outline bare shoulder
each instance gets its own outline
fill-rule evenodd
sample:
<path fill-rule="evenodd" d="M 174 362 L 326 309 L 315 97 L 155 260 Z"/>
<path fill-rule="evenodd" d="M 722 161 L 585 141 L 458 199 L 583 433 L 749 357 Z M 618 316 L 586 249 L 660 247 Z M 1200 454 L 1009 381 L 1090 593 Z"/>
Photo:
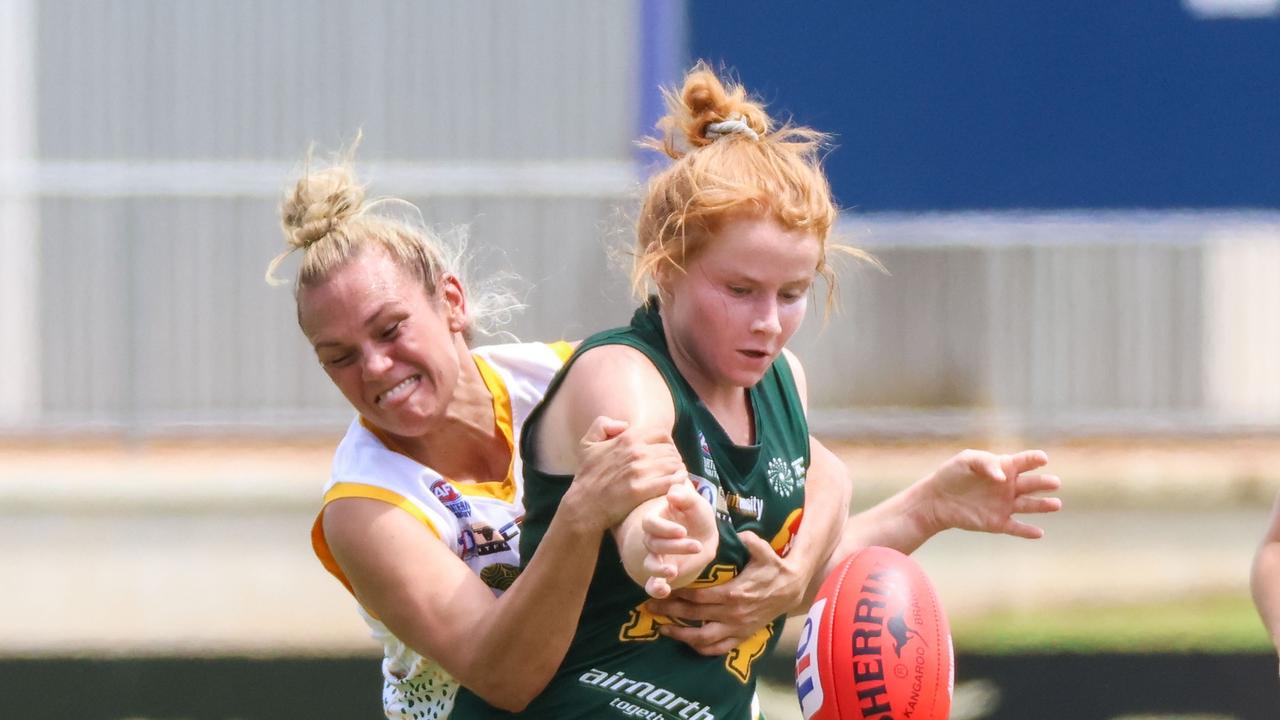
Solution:
<path fill-rule="evenodd" d="M 326 541 L 335 552 L 343 548 L 350 548 L 362 552 L 377 551 L 381 549 L 372 540 L 374 533 L 369 532 L 371 528 L 380 533 L 403 533 L 406 528 L 423 528 L 421 524 L 401 509 L 382 500 L 361 497 L 339 498 L 324 506 L 322 520 Z"/>
<path fill-rule="evenodd" d="M 665 380 L 649 358 L 635 348 L 623 345 L 607 345 L 590 349 L 584 353 L 570 370 L 565 382 L 565 391 L 572 393 L 589 411 L 631 421 L 645 420 L 643 412 L 653 410 L 648 401 L 654 395 L 665 396 L 667 407 L 671 406 Z"/>
<path fill-rule="evenodd" d="M 575 360 L 558 391 L 549 401 L 537 433 L 539 468 L 547 472 L 570 473 L 576 470 L 578 442 L 597 418 L 603 416 L 628 422 L 633 428 L 656 427 L 670 430 L 675 420 L 674 406 L 668 387 L 660 372 L 641 351 L 625 345 L 605 345 L 589 349 Z"/>
<path fill-rule="evenodd" d="M 407 569 L 401 565 L 403 558 L 414 558 L 413 562 L 432 567 L 435 573 L 445 572 L 457 560 L 435 534 L 434 528 L 425 526 L 402 509 L 381 500 L 359 497 L 336 499 L 326 505 L 321 519 L 326 545 L 349 579 L 361 599 L 373 598 L 402 582 Z"/>

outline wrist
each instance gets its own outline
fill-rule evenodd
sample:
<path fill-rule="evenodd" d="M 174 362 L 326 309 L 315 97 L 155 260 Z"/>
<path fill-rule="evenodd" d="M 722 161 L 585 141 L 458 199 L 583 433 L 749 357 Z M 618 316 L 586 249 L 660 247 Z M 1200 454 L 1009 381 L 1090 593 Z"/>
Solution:
<path fill-rule="evenodd" d="M 906 493 L 903 516 L 911 526 L 922 542 L 947 529 L 947 525 L 939 516 L 938 510 L 939 500 L 932 486 L 937 482 L 936 474 L 932 474 L 923 480 L 909 487 Z"/>
<path fill-rule="evenodd" d="M 813 562 L 813 553 L 799 555 L 795 552 L 798 548 L 793 547 L 791 553 L 781 559 L 782 565 L 781 576 L 782 598 L 788 608 L 797 607 L 805 598 L 807 589 L 822 566 L 822 562 Z"/>
<path fill-rule="evenodd" d="M 601 536 L 609 528 L 604 524 L 606 520 L 603 514 L 595 511 L 591 503 L 583 501 L 575 490 L 578 486 L 574 485 L 564 496 L 552 522 L 559 521 L 563 524 L 566 532 L 578 538 L 588 538 Z"/>

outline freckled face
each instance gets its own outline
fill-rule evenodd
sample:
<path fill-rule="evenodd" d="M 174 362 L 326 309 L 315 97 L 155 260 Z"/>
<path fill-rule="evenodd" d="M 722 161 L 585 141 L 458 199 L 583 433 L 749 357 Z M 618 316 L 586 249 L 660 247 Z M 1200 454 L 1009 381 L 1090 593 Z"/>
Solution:
<path fill-rule="evenodd" d="M 757 383 L 803 321 L 821 250 L 819 239 L 808 233 L 786 229 L 773 218 L 745 216 L 726 221 L 693 259 L 685 264 L 686 272 L 668 270 L 658 279 L 665 292 L 661 312 L 673 353 L 683 359 L 681 371 L 698 376 L 688 378 L 695 387 L 751 387 Z"/>
<path fill-rule="evenodd" d="M 396 436 L 413 437 L 427 433 L 433 422 L 443 416 L 453 396 L 461 374 L 461 359 L 467 357 L 462 336 L 464 325 L 460 288 L 450 279 L 440 284 L 438 298 L 429 297 L 421 283 L 382 252 L 366 251 L 333 272 L 322 283 L 302 290 L 298 298 L 300 323 L 328 376 L 351 404 L 370 423 Z M 447 288 L 457 288 L 456 299 L 451 291 Z"/>

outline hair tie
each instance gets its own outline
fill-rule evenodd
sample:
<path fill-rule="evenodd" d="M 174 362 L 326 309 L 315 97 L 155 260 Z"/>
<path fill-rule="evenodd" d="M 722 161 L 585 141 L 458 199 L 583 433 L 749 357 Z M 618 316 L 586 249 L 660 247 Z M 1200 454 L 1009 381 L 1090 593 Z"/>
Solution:
<path fill-rule="evenodd" d="M 727 119 L 707 125 L 704 136 L 713 141 L 736 134 L 745 135 L 756 141 L 760 139 L 759 134 L 745 122 L 741 114 L 735 113 Z"/>

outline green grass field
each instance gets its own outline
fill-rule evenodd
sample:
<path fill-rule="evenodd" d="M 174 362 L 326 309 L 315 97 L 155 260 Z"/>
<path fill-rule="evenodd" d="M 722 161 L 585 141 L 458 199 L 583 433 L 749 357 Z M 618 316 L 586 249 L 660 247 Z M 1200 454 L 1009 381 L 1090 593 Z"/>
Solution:
<path fill-rule="evenodd" d="M 1020 611 L 1009 610 L 952 619 L 952 634 L 957 651 L 974 653 L 1113 652 L 1195 651 L 1204 652 L 1234 652 L 1267 651 L 1272 647 L 1248 595 L 1233 595 L 1173 598 L 1166 601 L 1116 605 L 1076 605 L 1057 608 L 1039 608 Z"/>

